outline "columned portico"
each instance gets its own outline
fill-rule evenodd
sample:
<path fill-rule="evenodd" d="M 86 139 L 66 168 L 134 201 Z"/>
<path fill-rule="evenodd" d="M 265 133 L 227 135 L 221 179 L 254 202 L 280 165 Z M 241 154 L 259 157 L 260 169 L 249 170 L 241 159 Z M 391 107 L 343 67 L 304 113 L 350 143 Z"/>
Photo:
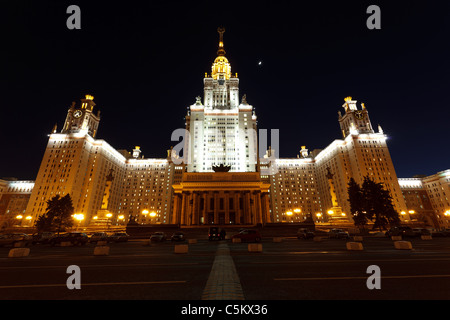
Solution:
<path fill-rule="evenodd" d="M 263 224 L 270 221 L 269 205 L 266 203 L 270 185 L 262 182 L 258 172 L 223 172 L 201 173 L 191 173 L 185 172 L 182 181 L 179 185 L 173 185 L 175 195 L 173 209 L 173 223 L 184 225 L 203 225 L 256 224 Z"/>

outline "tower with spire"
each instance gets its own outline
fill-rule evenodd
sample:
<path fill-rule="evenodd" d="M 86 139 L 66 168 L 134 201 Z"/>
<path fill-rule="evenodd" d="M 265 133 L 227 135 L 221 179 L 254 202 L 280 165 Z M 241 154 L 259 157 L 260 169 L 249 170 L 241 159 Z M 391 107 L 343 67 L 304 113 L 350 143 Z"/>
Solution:
<path fill-rule="evenodd" d="M 100 111 L 98 111 L 96 115 L 93 110 L 95 106 L 94 97 L 88 94 L 84 99 L 80 99 L 80 103 L 73 102 L 68 111 L 65 123 L 61 132 L 61 133 L 65 134 L 70 133 L 75 133 L 88 134 L 95 139 L 97 133 L 100 120 Z"/>
<path fill-rule="evenodd" d="M 217 30 L 219 34 L 219 40 L 217 56 L 213 62 L 210 74 L 206 73 L 203 80 L 204 86 L 203 104 L 201 98 L 196 98 L 196 103 L 190 106 L 186 119 L 186 128 L 189 132 L 187 159 L 188 172 L 213 172 L 213 166 L 225 165 L 231 166 L 231 172 L 249 172 L 256 171 L 257 153 L 256 116 L 253 112 L 253 107 L 247 103 L 245 95 L 240 103 L 239 90 L 239 80 L 237 73 L 232 75 L 230 62 L 225 55 L 224 38 L 225 28 L 219 26 Z"/>
<path fill-rule="evenodd" d="M 343 116 L 341 112 L 339 112 L 339 121 L 342 133 L 345 139 L 349 134 L 370 133 L 374 133 L 371 122 L 369 118 L 369 115 L 364 103 L 361 103 L 361 109 L 358 109 L 357 102 L 352 97 L 348 97 L 344 99 L 345 102 L 343 106 L 345 113 Z"/>

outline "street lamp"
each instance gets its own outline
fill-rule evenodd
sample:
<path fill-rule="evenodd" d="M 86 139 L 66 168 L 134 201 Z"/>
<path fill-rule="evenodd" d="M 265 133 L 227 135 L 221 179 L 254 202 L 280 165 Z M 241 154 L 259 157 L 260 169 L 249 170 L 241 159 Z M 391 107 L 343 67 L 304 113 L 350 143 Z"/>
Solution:
<path fill-rule="evenodd" d="M 17 221 L 18 225 L 22 226 L 21 225 L 21 221 L 22 223 L 23 216 L 19 214 L 19 216 L 18 214 L 15 218 L 19 221 Z"/>
<path fill-rule="evenodd" d="M 154 223 L 153 220 L 157 215 L 157 213 L 153 211 L 151 212 L 150 213 L 151 223 Z"/>
<path fill-rule="evenodd" d="M 298 215 L 301 213 L 301 209 L 300 208 L 296 208 L 293 210 L 296 215 L 295 219 L 296 218 L 297 221 L 299 219 Z"/>
<path fill-rule="evenodd" d="M 288 223 L 290 219 L 293 214 L 293 212 L 291 211 L 287 211 L 286 214 L 289 218 L 288 221 Z"/>
<path fill-rule="evenodd" d="M 76 230 L 77 231 L 81 223 L 81 221 L 83 221 L 85 217 L 84 218 L 84 214 L 80 213 L 79 214 L 75 214 L 74 213 L 73 218 L 78 221 L 78 224 Z"/>
<path fill-rule="evenodd" d="M 111 224 L 111 217 L 114 215 L 111 213 L 107 213 L 106 216 L 108 218 L 107 223 L 107 228 L 109 231 Z"/>
<path fill-rule="evenodd" d="M 149 210 L 145 209 L 141 211 L 143 212 L 142 213 L 144 216 L 145 222 L 147 218 L 148 213 L 149 215 Z M 141 222 L 142 224 L 142 221 Z"/>

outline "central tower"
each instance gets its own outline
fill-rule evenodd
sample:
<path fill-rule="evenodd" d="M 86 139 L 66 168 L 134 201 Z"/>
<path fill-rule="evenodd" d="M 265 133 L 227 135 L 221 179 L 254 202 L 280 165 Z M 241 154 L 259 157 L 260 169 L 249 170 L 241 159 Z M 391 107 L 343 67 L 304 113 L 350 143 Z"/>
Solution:
<path fill-rule="evenodd" d="M 223 36 L 225 29 L 221 27 L 217 30 L 219 34 L 219 44 L 216 57 L 212 65 L 211 74 L 205 73 L 204 82 L 204 92 L 203 103 L 201 97 L 197 97 L 196 103 L 190 106 L 186 119 L 186 128 L 189 132 L 188 145 L 188 172 L 213 172 L 212 167 L 222 165 L 231 166 L 230 172 L 251 172 L 256 171 L 257 155 L 257 119 L 252 106 L 248 104 L 244 95 L 239 103 L 239 79 L 237 74 L 231 74 L 231 66 L 225 55 Z"/>

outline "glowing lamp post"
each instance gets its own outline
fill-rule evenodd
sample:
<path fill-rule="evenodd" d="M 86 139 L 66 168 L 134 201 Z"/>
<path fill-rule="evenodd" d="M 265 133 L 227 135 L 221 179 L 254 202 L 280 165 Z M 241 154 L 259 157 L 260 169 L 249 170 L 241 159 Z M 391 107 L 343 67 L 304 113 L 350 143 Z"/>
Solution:
<path fill-rule="evenodd" d="M 322 217 L 322 213 L 318 212 L 317 214 L 316 212 L 316 216 L 318 220 L 319 223 L 319 221 Z"/>
<path fill-rule="evenodd" d="M 19 214 L 20 215 L 18 215 L 15 217 L 17 221 L 18 225 L 21 225 L 23 217 L 23 216 Z"/>
<path fill-rule="evenodd" d="M 157 215 L 157 213 L 153 211 L 151 212 L 150 213 L 151 223 L 154 223 L 153 220 Z"/>
<path fill-rule="evenodd" d="M 288 222 L 289 222 L 293 214 L 293 212 L 291 211 L 287 211 L 286 214 L 288 217 Z"/>
<path fill-rule="evenodd" d="M 299 218 L 299 214 L 301 213 L 301 209 L 300 208 L 296 208 L 293 210 L 295 214 L 295 219 L 298 220 Z"/>
<path fill-rule="evenodd" d="M 27 226 L 30 226 L 32 218 L 32 216 L 28 216 L 24 219 L 26 219 L 26 222 Z"/>
<path fill-rule="evenodd" d="M 74 213 L 73 218 L 78 221 L 78 224 L 76 230 L 77 231 L 81 223 L 81 221 L 83 221 L 85 217 L 84 214 L 80 213 L 79 214 L 75 214 Z"/>
<path fill-rule="evenodd" d="M 106 216 L 108 218 L 107 223 L 107 227 L 109 231 L 111 224 L 111 219 L 113 215 L 112 213 L 107 213 Z"/>
<path fill-rule="evenodd" d="M 145 209 L 142 211 L 142 215 L 144 215 L 144 216 L 145 221 L 147 219 L 147 215 L 150 213 L 149 210 Z M 142 225 L 142 222 L 141 223 Z"/>

